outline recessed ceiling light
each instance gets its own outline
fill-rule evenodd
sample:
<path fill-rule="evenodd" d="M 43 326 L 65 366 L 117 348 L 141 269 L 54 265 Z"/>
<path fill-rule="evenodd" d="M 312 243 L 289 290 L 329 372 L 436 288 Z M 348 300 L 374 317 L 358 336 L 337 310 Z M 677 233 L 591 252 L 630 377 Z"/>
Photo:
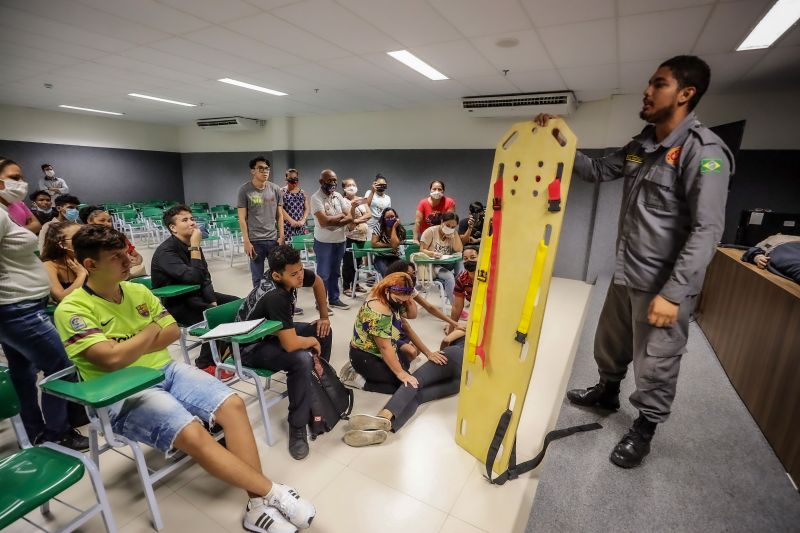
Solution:
<path fill-rule="evenodd" d="M 157 97 L 136 93 L 128 93 L 128 96 L 151 100 L 183 106 L 188 107 L 196 107 L 196 104 L 187 103 L 163 98 Z"/>
<path fill-rule="evenodd" d="M 289 94 L 287 93 L 270 89 L 256 85 L 232 79 L 228 78 L 217 79 L 221 82 L 232 85 L 277 96 L 285 96 Z"/>
<path fill-rule="evenodd" d="M 76 110 L 83 111 L 105 114 L 120 116 L 124 115 L 124 113 L 108 111 L 81 107 L 66 105 L 60 105 L 57 107 Z"/>
<path fill-rule="evenodd" d="M 796 22 L 800 16 L 800 0 L 778 0 L 739 46 L 736 51 L 768 48 Z"/>
<path fill-rule="evenodd" d="M 449 78 L 411 53 L 406 50 L 401 50 L 397 51 L 387 52 L 387 54 L 409 67 L 432 80 L 436 81 L 449 79 Z"/>
<path fill-rule="evenodd" d="M 515 38 L 504 38 L 496 41 L 496 46 L 503 48 L 511 48 L 516 47 L 519 43 L 519 39 Z"/>

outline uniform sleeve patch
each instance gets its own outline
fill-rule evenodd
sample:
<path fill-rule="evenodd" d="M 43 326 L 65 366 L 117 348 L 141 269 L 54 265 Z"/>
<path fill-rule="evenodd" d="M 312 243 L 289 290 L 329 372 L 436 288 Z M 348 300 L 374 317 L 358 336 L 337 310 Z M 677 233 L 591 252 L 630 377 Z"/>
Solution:
<path fill-rule="evenodd" d="M 710 172 L 719 173 L 721 172 L 722 165 L 722 161 L 719 159 L 702 159 L 700 165 L 700 170 L 701 174 Z"/>
<path fill-rule="evenodd" d="M 78 315 L 73 315 L 69 321 L 70 326 L 73 331 L 80 331 L 86 329 L 87 325 L 83 318 Z"/>

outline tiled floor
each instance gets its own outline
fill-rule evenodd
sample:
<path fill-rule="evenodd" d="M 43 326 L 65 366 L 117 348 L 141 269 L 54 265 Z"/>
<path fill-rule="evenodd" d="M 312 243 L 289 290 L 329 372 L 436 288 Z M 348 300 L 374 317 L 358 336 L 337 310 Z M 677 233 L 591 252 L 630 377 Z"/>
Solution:
<path fill-rule="evenodd" d="M 347 447 L 341 440 L 345 422 L 311 444 L 310 457 L 300 462 L 292 460 L 286 448 L 286 399 L 271 411 L 280 439 L 273 448 L 265 445 L 255 405 L 249 406 L 265 473 L 273 479 L 291 485 L 316 504 L 317 516 L 310 531 L 333 533 L 428 533 L 515 532 L 524 530 L 538 482 L 537 470 L 501 487 L 489 485 L 482 476 L 480 463 L 455 444 L 454 436 L 457 402 L 455 397 L 424 405 L 411 423 L 381 446 L 359 449 Z M 544 434 L 554 423 L 572 363 L 590 287 L 581 282 L 556 278 L 552 284 L 537 362 L 518 437 L 518 454 L 523 461 L 537 452 Z M 245 495 L 210 477 L 195 464 L 162 482 L 156 491 L 165 522 L 164 532 L 240 532 Z M 133 464 L 115 453 L 106 453 L 101 459 L 101 471 L 107 487 L 116 523 L 123 533 L 152 531 L 147 510 Z M 231 269 L 223 259 L 209 259 L 217 291 L 244 296 L 249 288 L 249 271 L 241 260 Z M 338 369 L 346 362 L 349 336 L 356 309 L 355 305 L 350 311 L 336 311 L 332 319 L 334 333 L 333 366 Z M 413 325 L 429 345 L 438 346 L 442 325 L 424 313 Z M 376 413 L 388 397 L 356 390 L 355 412 Z M 91 497 L 90 483 L 85 479 L 66 493 L 68 503 L 79 505 Z M 6 423 L 0 426 L 0 452 L 13 449 L 13 434 Z M 309 291 L 300 291 L 299 304 L 313 320 L 313 298 Z M 61 504 L 53 503 L 53 525 L 73 512 Z M 95 517 L 81 531 L 104 531 L 101 519 Z M 20 522 L 6 530 L 10 533 L 34 531 L 33 527 Z M 44 522 L 38 510 L 29 516 L 40 523 Z M 141 250 L 148 260 L 152 250 Z"/>

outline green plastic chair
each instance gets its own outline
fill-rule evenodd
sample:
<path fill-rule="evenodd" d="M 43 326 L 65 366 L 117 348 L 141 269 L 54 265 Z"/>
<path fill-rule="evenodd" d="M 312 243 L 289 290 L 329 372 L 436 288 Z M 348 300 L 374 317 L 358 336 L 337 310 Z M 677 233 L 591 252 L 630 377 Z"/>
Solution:
<path fill-rule="evenodd" d="M 144 367 L 130 366 L 89 381 L 72 381 L 68 379 L 77 374 L 76 367 L 71 367 L 51 375 L 41 381 L 40 386 L 44 392 L 84 405 L 90 420 L 89 430 L 90 456 L 95 465 L 99 465 L 100 453 L 117 448 L 129 447 L 133 456 L 118 452 L 135 462 L 153 523 L 155 530 L 161 530 L 164 525 L 159 506 L 155 496 L 154 485 L 192 460 L 190 456 L 177 452 L 157 469 L 149 468 L 140 444 L 114 432 L 110 422 L 109 406 L 164 381 L 164 374 L 159 370 Z M 224 436 L 220 430 L 212 436 L 218 440 Z M 105 442 L 100 446 L 99 435 L 104 437 Z"/>
<path fill-rule="evenodd" d="M 218 230 L 223 243 L 223 251 L 227 250 L 230 254 L 230 265 L 233 266 L 235 253 L 243 249 L 243 241 L 240 227 L 238 217 L 227 217 L 223 218 L 218 218 L 215 222 L 215 226 Z"/>
<path fill-rule="evenodd" d="M 278 321 L 265 320 L 255 330 L 243 335 L 217 338 L 216 340 L 231 343 L 231 354 L 222 360 L 219 354 L 217 342 L 211 342 L 212 356 L 217 367 L 217 374 L 223 369 L 234 373 L 238 381 L 251 382 L 255 387 L 262 420 L 264 426 L 267 444 L 271 446 L 275 443 L 276 438 L 271 425 L 269 415 L 269 408 L 281 401 L 289 393 L 270 390 L 271 378 L 276 372 L 268 369 L 248 367 L 242 364 L 240 350 L 240 345 L 258 341 L 282 329 L 282 324 Z M 192 329 L 191 334 L 201 335 L 222 324 L 236 322 L 236 315 L 244 299 L 234 301 L 205 310 L 206 327 L 201 329 Z M 266 398 L 266 390 L 273 394 L 270 398 Z"/>
<path fill-rule="evenodd" d="M 304 267 L 316 270 L 316 258 L 313 249 L 313 235 L 309 234 L 304 235 L 296 235 L 291 238 L 291 244 L 292 248 L 301 252 L 301 257 Z"/>
<path fill-rule="evenodd" d="M 48 441 L 40 446 L 32 446 L 26 433 L 20 415 L 20 404 L 7 368 L 0 368 L 0 420 L 10 419 L 21 450 L 0 457 L 0 531 L 20 519 L 39 527 L 24 516 L 39 507 L 43 514 L 50 514 L 49 503 L 53 499 L 71 507 L 57 498 L 63 491 L 79 482 L 87 471 L 95 491 L 97 502 L 63 527 L 58 531 L 71 531 L 81 526 L 96 514 L 101 513 L 107 532 L 116 533 L 116 527 L 102 479 L 96 466 L 87 455 Z"/>
<path fill-rule="evenodd" d="M 352 252 L 354 270 L 355 274 L 352 286 L 350 287 L 352 298 L 356 298 L 357 294 L 354 289 L 359 282 L 362 274 L 366 277 L 373 275 L 380 279 L 380 274 L 375 270 L 372 259 L 377 249 L 373 248 L 371 241 L 367 240 L 362 242 L 358 241 L 354 241 L 353 245 L 348 251 Z M 358 259 L 365 259 L 359 267 L 358 263 Z"/>

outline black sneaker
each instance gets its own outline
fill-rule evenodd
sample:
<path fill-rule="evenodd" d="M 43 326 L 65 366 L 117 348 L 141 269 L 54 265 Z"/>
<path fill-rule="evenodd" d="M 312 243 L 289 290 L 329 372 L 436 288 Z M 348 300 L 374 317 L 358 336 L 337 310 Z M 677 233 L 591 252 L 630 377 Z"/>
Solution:
<path fill-rule="evenodd" d="M 90 447 L 89 438 L 84 436 L 76 429 L 70 429 L 55 442 L 60 445 L 80 452 L 88 451 Z"/>
<path fill-rule="evenodd" d="M 344 303 L 340 300 L 338 300 L 333 302 L 329 302 L 329 307 L 333 307 L 339 309 L 346 310 L 350 309 L 350 306 Z"/>
<path fill-rule="evenodd" d="M 297 427 L 289 427 L 289 444 L 288 446 L 290 454 L 295 460 L 301 460 L 308 456 L 309 451 L 309 447 L 307 439 L 307 432 L 305 426 Z"/>

